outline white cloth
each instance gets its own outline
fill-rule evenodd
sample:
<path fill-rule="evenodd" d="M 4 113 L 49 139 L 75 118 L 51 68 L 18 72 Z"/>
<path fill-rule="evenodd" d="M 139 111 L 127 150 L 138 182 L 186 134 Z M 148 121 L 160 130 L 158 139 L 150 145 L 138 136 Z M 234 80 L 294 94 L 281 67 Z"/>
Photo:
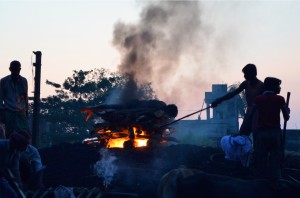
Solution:
<path fill-rule="evenodd" d="M 246 168 L 249 164 L 249 155 L 252 150 L 252 142 L 249 136 L 243 135 L 239 136 L 235 136 L 227 135 L 221 138 L 221 142 L 220 140 L 222 150 L 225 152 L 225 159 L 230 160 L 242 161 L 241 162 Z"/>

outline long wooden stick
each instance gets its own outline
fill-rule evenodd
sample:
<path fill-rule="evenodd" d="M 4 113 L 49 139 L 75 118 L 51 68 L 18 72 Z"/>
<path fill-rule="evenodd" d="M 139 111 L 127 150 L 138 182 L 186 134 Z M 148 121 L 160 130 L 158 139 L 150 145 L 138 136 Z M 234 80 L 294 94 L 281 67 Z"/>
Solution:
<path fill-rule="evenodd" d="M 282 161 L 284 161 L 285 155 L 285 146 L 286 138 L 286 134 L 287 120 L 285 120 L 284 123 L 283 131 L 282 132 Z M 292 94 L 289 92 L 287 92 L 287 99 L 286 103 L 287 107 L 289 107 L 290 95 Z"/>
<path fill-rule="evenodd" d="M 169 123 L 165 124 L 159 127 L 161 128 L 172 124 L 176 122 L 178 122 L 178 121 L 193 115 L 197 113 L 201 112 L 210 108 L 211 108 L 211 106 L 207 106 L 209 107 L 203 108 L 202 109 L 192 113 L 180 118 L 173 121 Z"/>

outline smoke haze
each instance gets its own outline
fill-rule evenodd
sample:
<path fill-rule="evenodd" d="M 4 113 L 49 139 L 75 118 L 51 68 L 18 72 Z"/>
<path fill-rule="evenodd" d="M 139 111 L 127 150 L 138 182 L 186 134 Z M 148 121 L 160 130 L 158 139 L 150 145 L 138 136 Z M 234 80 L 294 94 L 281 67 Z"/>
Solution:
<path fill-rule="evenodd" d="M 197 108 L 201 106 L 202 102 L 199 97 L 210 88 L 211 81 L 210 77 L 213 70 L 213 63 L 203 57 L 215 50 L 214 45 L 219 45 L 221 50 L 223 44 L 219 44 L 216 39 L 212 38 L 213 32 L 213 28 L 202 22 L 202 12 L 200 2 L 194 1 L 178 1 L 174 2 L 166 1 L 162 2 L 153 2 L 145 4 L 140 16 L 140 20 L 135 24 L 127 24 L 119 22 L 115 25 L 113 43 L 121 54 L 121 62 L 118 68 L 122 74 L 127 74 L 130 78 L 130 87 L 135 89 L 127 89 L 127 96 L 135 96 L 136 89 L 141 83 L 151 82 L 155 92 L 159 99 L 169 103 L 175 103 L 181 109 Z M 209 39 L 214 41 L 209 44 Z M 180 112 L 184 114 L 187 112 Z"/>
<path fill-rule="evenodd" d="M 118 159 L 111 153 L 110 153 L 108 149 L 104 149 L 104 148 L 100 150 L 101 160 L 97 161 L 94 165 L 94 171 L 98 177 L 102 178 L 103 180 L 103 185 L 106 186 L 110 185 L 114 177 L 117 172 L 118 168 L 115 164 L 115 161 Z"/>

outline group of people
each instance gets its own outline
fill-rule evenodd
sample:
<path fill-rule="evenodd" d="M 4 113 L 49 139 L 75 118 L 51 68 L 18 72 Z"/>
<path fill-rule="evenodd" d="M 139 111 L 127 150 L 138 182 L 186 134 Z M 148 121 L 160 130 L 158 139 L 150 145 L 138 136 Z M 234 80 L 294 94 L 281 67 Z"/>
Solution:
<path fill-rule="evenodd" d="M 288 121 L 290 111 L 286 104 L 284 97 L 278 95 L 280 91 L 281 80 L 274 77 L 267 77 L 263 82 L 257 78 L 257 70 L 255 64 L 247 64 L 242 70 L 245 79 L 237 89 L 217 99 L 211 103 L 211 107 L 215 108 L 221 103 L 244 91 L 246 96 L 247 106 L 247 111 L 243 122 L 240 128 L 239 134 L 248 136 L 252 133 L 253 137 L 254 157 L 254 167 L 258 175 L 261 176 L 268 171 L 270 177 L 277 178 L 281 178 L 282 144 L 282 136 L 280 122 L 280 112 L 282 112 L 284 120 Z M 0 84 L 0 182 L 0 196 L 17 197 L 16 191 L 11 182 L 15 181 L 19 187 L 23 188 L 23 183 L 19 166 L 22 159 L 28 162 L 32 168 L 35 186 L 37 188 L 43 187 L 42 179 L 42 173 L 45 167 L 42 164 L 38 150 L 31 144 L 31 135 L 28 123 L 28 86 L 26 78 L 20 76 L 21 65 L 19 61 L 11 61 L 9 69 L 11 74 L 1 79 Z M 12 175 L 7 174 L 7 170 L 11 171 Z"/>
<path fill-rule="evenodd" d="M 0 158 L 0 197 L 19 197 L 18 193 L 22 192 L 22 189 L 27 188 L 43 188 L 43 184 L 42 177 L 45 166 L 42 164 L 40 155 L 37 148 L 31 145 L 31 134 L 28 121 L 28 84 L 26 79 L 20 75 L 21 67 L 20 62 L 15 60 L 10 63 L 9 69 L 11 74 L 5 77 L 0 80 Z"/>
<path fill-rule="evenodd" d="M 281 166 L 283 158 L 283 145 L 282 132 L 280 122 L 280 115 L 281 111 L 285 122 L 289 119 L 290 111 L 283 97 L 279 95 L 281 88 L 281 80 L 274 77 L 266 77 L 263 82 L 257 78 L 257 67 L 253 64 L 247 64 L 242 70 L 245 79 L 237 89 L 217 99 L 211 103 L 211 107 L 215 108 L 218 105 L 224 101 L 227 100 L 244 91 L 246 96 L 247 106 L 247 111 L 239 131 L 239 135 L 244 135 L 248 136 L 252 133 L 253 141 L 253 172 L 256 177 L 260 178 L 281 179 Z"/>

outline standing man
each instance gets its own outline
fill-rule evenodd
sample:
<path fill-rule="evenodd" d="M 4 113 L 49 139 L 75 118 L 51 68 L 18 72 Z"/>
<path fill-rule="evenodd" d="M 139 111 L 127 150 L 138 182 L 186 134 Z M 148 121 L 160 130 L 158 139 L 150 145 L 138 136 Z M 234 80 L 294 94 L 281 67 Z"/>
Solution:
<path fill-rule="evenodd" d="M 219 104 L 226 100 L 230 99 L 243 91 L 245 91 L 247 106 L 247 112 L 245 116 L 245 118 L 250 111 L 250 110 L 253 104 L 254 98 L 262 93 L 264 89 L 264 85 L 262 81 L 257 78 L 257 70 L 255 65 L 253 64 L 248 64 L 241 70 L 243 71 L 245 80 L 241 83 L 239 87 L 233 91 L 228 93 L 225 95 L 217 99 L 211 103 L 211 107 L 215 107 Z M 240 133 L 241 134 L 245 135 L 249 135 L 252 131 L 252 123 L 244 123 L 245 119 L 244 120 L 241 126 Z"/>
<path fill-rule="evenodd" d="M 45 167 L 41 163 L 41 159 L 37 148 L 33 147 L 30 143 L 31 143 L 31 134 L 29 129 L 28 118 L 28 86 L 27 79 L 20 75 L 21 66 L 20 62 L 15 60 L 10 63 L 9 69 L 11 74 L 1 79 L 0 84 L 0 124 L 2 120 L 5 125 L 5 134 L 6 138 L 10 138 L 11 134 L 16 133 L 24 137 L 28 140 L 29 144 L 26 148 L 21 154 L 22 160 L 25 161 L 31 162 L 31 164 L 34 169 L 32 174 L 32 178 L 35 185 L 39 188 L 43 186 L 42 181 L 42 172 Z"/>
<path fill-rule="evenodd" d="M 285 98 L 279 95 L 281 89 L 280 85 L 282 80 L 272 77 L 268 77 L 264 80 L 265 90 L 262 95 L 257 96 L 254 101 L 253 111 L 256 111 L 258 116 L 257 123 L 257 144 L 256 153 L 257 157 L 254 158 L 256 166 L 255 169 L 256 176 L 261 177 L 266 177 L 272 179 L 279 179 L 281 176 L 281 169 L 280 167 L 282 154 L 281 156 L 282 151 L 280 117 L 280 112 L 282 112 L 284 120 L 287 121 L 289 118 L 290 111 L 285 102 Z"/>
<path fill-rule="evenodd" d="M 19 61 L 14 60 L 10 64 L 9 71 L 10 69 L 11 74 L 1 79 L 0 84 L 0 120 L 3 120 L 5 125 L 6 137 L 7 138 L 15 131 L 25 131 L 29 134 L 28 113 L 28 86 L 27 79 L 20 75 L 21 65 Z"/>

